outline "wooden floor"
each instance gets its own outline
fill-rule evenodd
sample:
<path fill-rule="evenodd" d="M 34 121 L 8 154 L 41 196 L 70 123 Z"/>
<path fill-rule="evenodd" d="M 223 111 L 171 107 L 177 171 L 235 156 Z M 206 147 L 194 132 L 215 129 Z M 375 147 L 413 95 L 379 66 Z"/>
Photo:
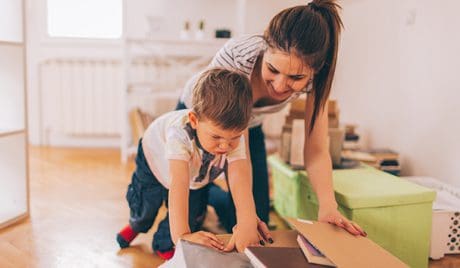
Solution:
<path fill-rule="evenodd" d="M 124 197 L 127 185 L 134 167 L 132 163 L 125 165 L 121 165 L 118 150 L 102 149 L 64 149 L 32 147 L 30 151 L 30 182 L 31 214 L 29 218 L 10 227 L 0 230 L 0 267 L 150 267 L 155 267 L 162 262 L 151 251 L 150 245 L 153 233 L 153 229 L 147 234 L 140 235 L 134 242 L 131 248 L 120 250 L 115 240 L 115 234 L 128 221 L 128 209 Z M 444 257 L 441 261 L 430 261 L 430 267 L 460 267 L 460 255 Z M 163 217 L 164 211 L 158 216 Z"/>

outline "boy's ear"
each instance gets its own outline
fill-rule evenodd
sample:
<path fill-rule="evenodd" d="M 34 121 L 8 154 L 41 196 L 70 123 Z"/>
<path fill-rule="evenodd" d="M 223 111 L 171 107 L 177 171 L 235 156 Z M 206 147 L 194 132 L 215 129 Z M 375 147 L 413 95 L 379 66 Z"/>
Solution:
<path fill-rule="evenodd" d="M 195 129 L 197 128 L 198 122 L 198 117 L 196 113 L 192 111 L 191 110 L 188 114 L 189 120 L 192 128 Z"/>

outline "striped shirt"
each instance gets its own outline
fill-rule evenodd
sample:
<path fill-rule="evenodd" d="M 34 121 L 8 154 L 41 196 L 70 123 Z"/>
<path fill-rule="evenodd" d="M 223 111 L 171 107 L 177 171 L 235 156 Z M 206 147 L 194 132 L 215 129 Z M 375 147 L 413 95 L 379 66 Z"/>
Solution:
<path fill-rule="evenodd" d="M 252 35 L 250 36 L 244 36 L 239 38 L 231 39 L 220 49 L 214 57 L 208 68 L 221 67 L 228 69 L 239 71 L 250 77 L 255 65 L 257 58 L 266 50 L 267 44 L 261 35 Z M 254 127 L 262 124 L 265 114 L 274 113 L 280 111 L 289 103 L 293 100 L 299 97 L 302 93 L 294 93 L 286 100 L 278 104 L 270 105 L 259 107 L 253 107 L 253 113 L 248 127 Z M 185 86 L 180 99 L 187 107 L 192 107 L 192 89 L 201 74 L 200 72 L 188 80 Z"/>

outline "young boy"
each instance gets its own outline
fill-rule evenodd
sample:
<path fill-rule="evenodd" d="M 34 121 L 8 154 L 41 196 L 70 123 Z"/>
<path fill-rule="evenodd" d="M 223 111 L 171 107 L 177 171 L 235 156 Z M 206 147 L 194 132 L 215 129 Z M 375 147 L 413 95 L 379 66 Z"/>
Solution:
<path fill-rule="evenodd" d="M 228 181 L 237 212 L 237 224 L 232 239 L 238 250 L 259 243 L 258 224 L 252 192 L 250 169 L 244 137 L 252 111 L 252 92 L 246 75 L 223 69 L 211 69 L 202 74 L 195 87 L 193 98 L 193 109 L 170 112 L 158 118 L 149 126 L 139 144 L 136 160 L 136 168 L 126 195 L 130 209 L 130 223 L 118 233 L 117 240 L 121 248 L 126 248 L 139 232 L 147 232 L 151 227 L 164 201 L 169 213 L 159 224 L 157 232 L 154 234 L 152 248 L 162 259 L 170 259 L 174 253 L 174 245 L 181 238 L 221 250 L 225 249 L 223 243 L 212 233 L 199 231 L 206 213 L 208 197 L 208 185 L 218 177 L 224 175 Z"/>

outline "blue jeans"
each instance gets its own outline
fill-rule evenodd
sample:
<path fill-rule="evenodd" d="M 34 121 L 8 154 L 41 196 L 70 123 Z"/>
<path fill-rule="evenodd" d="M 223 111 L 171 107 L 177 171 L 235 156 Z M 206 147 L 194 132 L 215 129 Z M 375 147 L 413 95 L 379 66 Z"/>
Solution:
<path fill-rule="evenodd" d="M 160 208 L 164 201 L 168 209 L 168 191 L 157 179 L 153 174 L 147 164 L 142 147 L 142 138 L 139 143 L 136 159 L 136 168 L 132 176 L 132 181 L 128 188 L 126 196 L 130 210 L 130 225 L 134 231 L 139 232 L 146 233 L 152 226 Z M 196 190 L 190 190 L 189 197 L 189 225 L 192 232 L 198 231 L 201 227 L 205 217 L 208 199 L 209 186 L 204 187 Z M 174 245 L 171 239 L 169 221 L 169 212 L 166 216 L 160 223 L 157 230 L 153 237 L 152 248 L 155 250 L 164 251 L 172 249 Z"/>
<path fill-rule="evenodd" d="M 249 145 L 251 157 L 253 181 L 253 195 L 255 203 L 256 212 L 260 219 L 266 223 L 269 221 L 269 189 L 268 178 L 267 155 L 265 147 L 265 140 L 262 126 L 258 126 L 249 129 Z M 232 232 L 232 228 L 236 223 L 236 216 L 234 203 L 230 192 L 223 191 L 220 187 L 212 183 L 209 188 L 209 193 L 208 204 L 213 206 L 222 224 L 228 232 Z M 176 110 L 184 109 L 188 108 L 181 101 L 176 105 Z"/>

